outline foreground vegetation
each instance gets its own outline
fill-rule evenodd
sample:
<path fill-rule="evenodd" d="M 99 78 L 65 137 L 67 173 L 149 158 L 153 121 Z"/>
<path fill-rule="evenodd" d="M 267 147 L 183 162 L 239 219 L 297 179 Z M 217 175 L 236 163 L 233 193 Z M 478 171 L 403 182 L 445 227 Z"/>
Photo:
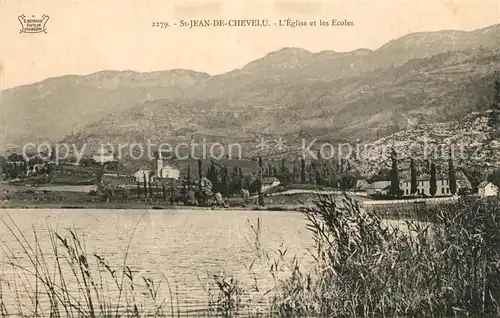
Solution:
<path fill-rule="evenodd" d="M 387 228 L 378 216 L 361 212 L 354 201 L 346 200 L 340 204 L 328 198 L 322 198 L 318 203 L 318 208 L 305 212 L 318 249 L 316 269 L 313 273 L 302 274 L 298 271 L 281 283 L 273 302 L 273 309 L 281 316 L 301 316 L 305 315 L 326 316 L 393 316 L 478 315 L 496 316 L 500 314 L 500 207 L 498 199 L 487 201 L 465 200 L 458 203 L 435 207 L 430 217 L 431 223 L 407 222 L 409 232 Z"/>
<path fill-rule="evenodd" d="M 279 250 L 277 257 L 271 257 L 260 245 L 260 222 L 252 226 L 255 239 L 256 260 L 249 266 L 249 270 L 260 264 L 272 278 L 273 286 L 267 290 L 256 285 L 246 286 L 236 277 L 228 277 L 222 274 L 211 274 L 212 285 L 207 294 L 207 311 L 195 315 L 216 316 L 271 316 L 282 317 L 307 316 L 312 317 L 353 316 L 500 316 L 500 202 L 497 197 L 489 200 L 465 199 L 458 202 L 426 208 L 427 222 L 407 221 L 407 229 L 389 227 L 377 214 L 360 209 L 355 201 L 346 196 L 340 199 L 327 196 L 319 196 L 315 207 L 304 211 L 316 247 L 312 267 L 306 270 L 300 266 L 297 258 L 285 259 L 286 251 Z M 29 316 L 108 317 L 181 316 L 175 289 L 165 277 L 159 280 L 136 274 L 125 261 L 117 266 L 111 266 L 102 255 L 87 255 L 83 242 L 73 230 L 68 236 L 50 231 L 52 251 L 43 250 L 39 239 L 33 247 L 17 227 L 4 218 L 3 223 L 18 242 L 32 266 L 27 267 L 20 264 L 19 247 L 3 246 L 5 255 L 9 256 L 1 269 L 14 268 L 21 283 L 2 281 L 0 271 L 0 316 L 6 316 L 10 307 L 6 297 L 10 292 L 17 312 Z M 49 265 L 48 258 L 55 260 L 55 266 Z M 22 292 L 30 296 L 26 299 L 21 299 Z M 257 307 L 256 296 L 262 301 Z M 111 297 L 110 289 L 116 290 Z"/>

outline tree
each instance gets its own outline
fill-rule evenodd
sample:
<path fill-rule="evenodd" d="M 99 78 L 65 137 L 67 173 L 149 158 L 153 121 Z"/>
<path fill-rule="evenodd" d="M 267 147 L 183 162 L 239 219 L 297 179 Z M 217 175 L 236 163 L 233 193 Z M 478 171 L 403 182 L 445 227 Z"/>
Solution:
<path fill-rule="evenodd" d="M 249 192 L 252 193 L 256 193 L 258 194 L 260 190 L 261 192 L 262 186 L 262 180 L 258 179 L 259 178 L 254 178 L 251 182 L 249 186 Z"/>
<path fill-rule="evenodd" d="M 500 111 L 500 75 L 497 75 L 494 82 L 494 99 L 493 97 L 494 108 L 498 111 Z"/>
<path fill-rule="evenodd" d="M 177 202 L 176 199 L 178 196 L 178 194 L 176 192 L 177 188 L 173 179 L 169 187 L 169 203 L 172 205 Z"/>
<path fill-rule="evenodd" d="M 457 193 L 457 181 L 456 172 L 454 166 L 452 157 L 451 159 L 450 157 L 448 161 L 449 169 L 448 173 L 449 179 L 449 185 L 451 194 L 454 195 Z"/>
<path fill-rule="evenodd" d="M 284 157 L 281 162 L 280 169 L 279 178 L 282 183 L 287 184 L 289 181 L 290 175 L 286 160 Z"/>
<path fill-rule="evenodd" d="M 212 162 L 208 169 L 206 178 L 210 181 L 212 185 L 216 184 L 218 181 L 218 173 L 216 168 L 213 162 Z"/>
<path fill-rule="evenodd" d="M 292 183 L 296 183 L 299 177 L 300 173 L 299 168 L 298 169 L 297 164 L 294 164 L 292 172 L 291 181 Z"/>
<path fill-rule="evenodd" d="M 437 175 L 436 167 L 434 162 L 431 163 L 430 174 L 430 195 L 434 197 L 437 191 L 437 178 L 436 173 Z"/>
<path fill-rule="evenodd" d="M 494 137 L 500 137 L 500 75 L 496 74 L 493 85 L 494 94 L 491 105 L 491 111 L 489 120 L 489 124 L 492 129 L 493 129 L 494 133 Z"/>
<path fill-rule="evenodd" d="M 353 175 L 349 161 L 347 160 L 342 159 L 341 161 L 340 168 L 340 189 L 343 191 L 347 191 L 353 187 L 355 182 L 353 176 Z"/>
<path fill-rule="evenodd" d="M 306 166 L 304 157 L 302 157 L 300 163 L 300 180 L 301 184 L 305 184 L 306 182 Z"/>
<path fill-rule="evenodd" d="M 399 174 L 397 160 L 397 154 L 394 148 L 393 147 L 391 154 L 391 159 L 392 165 L 391 163 L 390 179 L 391 183 L 390 188 L 390 192 L 391 196 L 396 197 L 400 195 L 399 178 Z"/>
<path fill-rule="evenodd" d="M 257 158 L 259 170 L 258 171 L 257 177 L 260 179 L 264 178 L 263 177 L 263 161 L 261 156 L 260 156 Z"/>
<path fill-rule="evenodd" d="M 108 202 L 114 197 L 114 189 L 106 185 L 100 185 L 98 189 L 104 199 Z"/>
<path fill-rule="evenodd" d="M 200 180 L 201 188 L 201 189 L 199 197 L 199 201 L 200 205 L 207 206 L 210 202 L 210 200 L 213 196 L 213 191 L 212 193 L 213 185 L 210 180 L 209 180 L 205 177 L 204 177 Z"/>
<path fill-rule="evenodd" d="M 252 191 L 252 185 L 256 178 L 255 177 L 253 174 L 248 174 L 244 176 L 242 180 L 242 188 L 247 189 L 248 189 L 250 193 L 252 193 L 256 191 Z"/>
<path fill-rule="evenodd" d="M 148 190 L 147 187 L 147 178 L 145 172 L 143 172 L 143 179 L 144 195 L 146 199 L 147 197 Z"/>
<path fill-rule="evenodd" d="M 500 169 L 497 169 L 488 175 L 488 181 L 493 183 L 494 184 L 498 187 L 500 188 Z"/>
<path fill-rule="evenodd" d="M 241 167 L 238 167 L 238 174 L 241 184 L 243 184 L 244 175 L 243 174 Z"/>
<path fill-rule="evenodd" d="M 376 174 L 370 176 L 367 180 L 370 184 L 371 183 L 378 181 L 386 181 L 391 179 L 391 169 L 384 168 L 380 168 L 376 173 Z"/>
<path fill-rule="evenodd" d="M 241 192 L 242 197 L 243 197 L 245 205 L 246 204 L 248 204 L 250 196 L 250 192 L 246 189 L 242 189 Z"/>
<path fill-rule="evenodd" d="M 484 181 L 484 170 L 480 169 L 469 168 L 469 169 L 464 170 L 464 173 L 467 179 L 470 181 L 472 188 L 471 190 L 474 192 L 477 192 L 477 188 L 479 184 L 483 181 Z"/>
<path fill-rule="evenodd" d="M 188 163 L 187 168 L 187 176 L 186 183 L 188 192 L 189 191 L 191 190 L 191 177 L 190 170 L 190 166 Z"/>
<path fill-rule="evenodd" d="M 278 170 L 277 166 L 273 166 L 273 171 L 272 176 L 273 176 L 278 178 L 279 177 Z"/>
<path fill-rule="evenodd" d="M 153 197 L 152 184 L 153 177 L 154 175 L 152 171 L 151 171 L 148 177 L 148 181 L 149 195 L 151 199 Z"/>
<path fill-rule="evenodd" d="M 165 202 L 167 198 L 166 187 L 164 180 L 162 183 L 162 191 L 163 199 Z"/>
<path fill-rule="evenodd" d="M 411 176 L 411 194 L 413 195 L 418 192 L 417 185 L 418 187 L 417 180 L 417 172 L 414 159 L 412 158 L 410 162 Z"/>
<path fill-rule="evenodd" d="M 337 188 L 338 186 L 337 166 L 337 165 L 335 161 L 336 160 L 332 160 L 329 165 L 329 171 L 330 169 L 329 176 L 329 182 L 331 187 Z"/>
<path fill-rule="evenodd" d="M 258 200 L 259 206 L 264 206 L 264 200 L 263 195 L 261 190 L 259 190 L 258 195 Z"/>
<path fill-rule="evenodd" d="M 318 150 L 317 153 L 317 163 L 315 177 L 317 186 L 318 185 L 323 185 L 323 162 L 321 150 Z"/>
<path fill-rule="evenodd" d="M 189 189 L 184 193 L 184 205 L 190 206 L 194 206 L 198 204 L 198 201 L 196 200 L 196 196 L 194 191 Z"/>
<path fill-rule="evenodd" d="M 221 170 L 221 183 L 219 191 L 224 197 L 228 197 L 229 195 L 229 179 L 228 170 L 226 166 L 223 166 Z"/>
<path fill-rule="evenodd" d="M 310 176 L 309 176 L 312 183 L 316 184 L 318 175 L 317 174 L 318 169 L 317 166 L 317 162 L 313 161 L 312 160 L 310 164 L 311 166 Z"/>
<path fill-rule="evenodd" d="M 316 185 L 322 185 L 322 183 L 321 168 L 318 162 L 315 166 L 315 181 Z"/>
<path fill-rule="evenodd" d="M 202 164 L 202 160 L 200 159 L 197 160 L 198 166 L 198 173 L 199 179 L 200 181 L 203 177 Z"/>
<path fill-rule="evenodd" d="M 56 159 L 56 149 L 53 145 L 51 148 L 50 156 L 49 160 L 54 162 Z"/>

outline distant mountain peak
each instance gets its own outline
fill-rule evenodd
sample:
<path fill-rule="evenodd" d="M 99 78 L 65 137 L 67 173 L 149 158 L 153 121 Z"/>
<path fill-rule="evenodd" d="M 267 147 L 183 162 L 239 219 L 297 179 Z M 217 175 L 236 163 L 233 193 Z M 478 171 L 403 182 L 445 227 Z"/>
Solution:
<path fill-rule="evenodd" d="M 313 53 L 307 50 L 302 48 L 292 47 L 285 47 L 280 50 L 268 53 L 265 57 L 254 61 L 246 65 L 242 70 L 267 69 L 290 69 L 299 68 L 305 65 L 307 60 L 313 56 Z"/>
<path fill-rule="evenodd" d="M 317 54 L 298 47 L 285 47 L 265 55 L 240 69 L 213 76 L 199 72 L 177 69 L 150 72 L 120 71 L 104 71 L 82 76 L 68 75 L 2 91 L 2 132 L 4 144 L 43 140 L 58 140 L 78 127 L 85 127 L 88 139 L 107 138 L 129 141 L 148 136 L 171 136 L 182 128 L 230 136 L 240 130 L 246 132 L 270 132 L 274 134 L 295 133 L 296 126 L 336 138 L 376 139 L 422 122 L 434 123 L 462 117 L 474 109 L 482 109 L 481 97 L 488 96 L 493 72 L 499 68 L 499 24 L 483 29 L 469 32 L 461 31 L 430 32 L 410 35 L 393 41 L 377 50 L 360 49 L 350 52 L 321 51 Z M 110 115 L 114 120 L 102 124 Z M 132 131 L 123 127 L 139 127 Z M 449 37 L 457 33 L 458 39 Z M 87 140 L 82 134 L 80 140 Z"/>
<path fill-rule="evenodd" d="M 311 55 L 313 54 L 309 51 L 303 48 L 297 47 L 284 47 L 274 52 L 271 52 L 267 55 L 280 54 L 293 54 L 298 55 L 296 54 L 307 55 Z"/>

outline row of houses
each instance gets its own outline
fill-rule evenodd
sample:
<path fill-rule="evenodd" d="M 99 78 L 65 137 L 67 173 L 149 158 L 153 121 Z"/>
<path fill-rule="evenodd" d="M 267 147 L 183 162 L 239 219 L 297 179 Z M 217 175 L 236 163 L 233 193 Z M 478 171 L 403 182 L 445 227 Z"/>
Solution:
<path fill-rule="evenodd" d="M 364 191 L 371 196 L 384 196 L 389 195 L 391 186 L 391 181 L 385 180 L 369 183 L 364 179 L 358 181 L 356 185 L 357 190 Z M 445 173 L 436 178 L 436 192 L 434 196 L 439 197 L 448 196 L 452 195 L 449 178 Z M 420 196 L 431 196 L 431 180 L 430 176 L 422 176 L 417 178 L 417 191 L 415 195 Z M 482 197 L 493 196 L 499 195 L 499 188 L 492 183 L 484 180 L 478 187 L 478 195 Z M 462 172 L 457 172 L 457 193 L 464 192 L 473 190 L 470 182 Z M 403 177 L 398 184 L 403 196 L 408 196 L 413 195 L 411 189 L 411 179 L 407 177 Z"/>

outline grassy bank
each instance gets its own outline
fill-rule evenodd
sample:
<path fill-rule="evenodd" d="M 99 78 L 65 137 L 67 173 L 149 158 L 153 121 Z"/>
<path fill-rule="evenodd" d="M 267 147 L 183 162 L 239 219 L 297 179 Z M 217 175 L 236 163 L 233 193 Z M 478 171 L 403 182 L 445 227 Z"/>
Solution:
<path fill-rule="evenodd" d="M 500 316 L 500 203 L 498 198 L 488 200 L 466 199 L 448 204 L 425 207 L 426 222 L 408 221 L 405 228 L 391 228 L 373 211 L 360 209 L 356 202 L 347 197 L 341 202 L 328 196 L 320 196 L 313 207 L 303 211 L 316 246 L 313 267 L 306 269 L 300 267 L 297 258 L 285 261 L 286 250 L 279 250 L 273 257 L 271 251 L 264 251 L 260 242 L 261 223 L 251 224 L 256 259 L 249 265 L 249 271 L 259 266 L 274 284 L 269 288 L 242 285 L 239 277 L 229 277 L 222 274 L 210 274 L 212 285 L 207 291 L 206 311 L 192 314 L 196 316 L 274 316 L 278 317 L 397 316 L 425 317 L 436 316 Z M 2 246 L 8 258 L 1 269 L 16 268 L 18 284 L 0 279 L 0 316 L 20 312 L 26 316 L 105 317 L 181 316 L 174 286 L 165 279 L 157 281 L 134 272 L 126 257 L 122 264 L 109 264 L 101 254 L 87 255 L 83 242 L 74 231 L 62 233 L 49 232 L 51 250 L 43 249 L 38 239 L 33 247 L 29 245 L 25 237 L 8 218 L 1 221 L 8 230 L 8 234 L 16 237 L 19 246 Z M 29 296 L 28 300 L 14 297 L 7 301 L 6 294 L 19 295 L 23 292 Z M 30 261 L 31 267 L 20 263 L 19 252 Z M 111 285 L 116 292 L 112 295 L 108 292 Z M 48 265 L 48 258 L 55 260 L 55 264 Z M 69 288 L 69 282 L 76 283 L 76 288 Z"/>

